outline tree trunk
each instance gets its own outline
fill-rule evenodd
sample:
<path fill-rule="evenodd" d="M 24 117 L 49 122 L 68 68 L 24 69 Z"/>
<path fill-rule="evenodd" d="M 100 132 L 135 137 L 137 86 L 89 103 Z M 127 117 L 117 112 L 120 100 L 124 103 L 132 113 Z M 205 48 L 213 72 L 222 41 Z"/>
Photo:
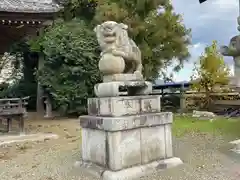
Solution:
<path fill-rule="evenodd" d="M 43 96 L 43 89 L 40 83 L 38 81 L 37 92 L 37 102 L 36 107 L 38 115 L 39 114 L 44 115 L 44 111 Z M 38 69 L 41 69 L 43 65 L 44 61 L 44 57 L 43 55 L 39 53 L 38 64 Z"/>

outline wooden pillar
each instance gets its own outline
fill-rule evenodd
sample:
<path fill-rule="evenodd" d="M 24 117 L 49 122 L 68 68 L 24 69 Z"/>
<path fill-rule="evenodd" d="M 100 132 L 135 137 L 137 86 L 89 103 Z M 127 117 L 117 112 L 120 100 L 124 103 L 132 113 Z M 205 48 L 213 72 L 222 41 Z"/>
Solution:
<path fill-rule="evenodd" d="M 44 105 L 43 98 L 44 92 L 42 87 L 40 83 L 41 82 L 38 82 L 37 89 L 37 95 L 36 110 L 39 115 L 44 115 Z M 44 63 L 44 55 L 40 49 L 40 52 L 38 54 L 38 70 L 39 70 L 43 67 Z M 38 35 L 38 36 L 42 36 L 43 34 L 44 29 L 43 28 L 39 30 Z"/>
<path fill-rule="evenodd" d="M 38 82 L 37 89 L 37 102 L 36 107 L 38 115 L 39 114 L 43 114 L 44 112 L 43 96 L 44 92 L 43 93 L 43 89 L 40 83 L 41 82 Z M 44 57 L 42 53 L 39 53 L 38 64 L 38 69 L 41 69 L 43 65 L 44 59 Z"/>
<path fill-rule="evenodd" d="M 12 118 L 9 118 L 8 116 L 7 121 L 7 132 L 11 132 L 12 130 Z"/>
<path fill-rule="evenodd" d="M 180 89 L 180 112 L 183 113 L 185 112 L 186 108 L 186 103 L 185 92 L 184 85 L 183 83 Z"/>
<path fill-rule="evenodd" d="M 23 115 L 20 115 L 19 118 L 19 122 L 20 134 L 24 134 L 24 119 Z"/>

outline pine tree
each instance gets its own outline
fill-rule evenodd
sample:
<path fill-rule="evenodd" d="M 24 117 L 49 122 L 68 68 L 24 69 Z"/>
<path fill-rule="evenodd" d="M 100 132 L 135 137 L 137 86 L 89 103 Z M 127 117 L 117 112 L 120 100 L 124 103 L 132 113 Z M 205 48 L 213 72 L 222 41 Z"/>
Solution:
<path fill-rule="evenodd" d="M 159 76 L 162 68 L 171 65 L 174 61 L 178 62 L 174 70 L 179 70 L 182 66 L 183 62 L 189 57 L 188 46 L 190 42 L 189 38 L 190 30 L 186 28 L 183 24 L 181 16 L 173 12 L 173 8 L 169 0 L 96 0 L 72 0 L 67 5 L 66 14 L 72 13 L 73 17 L 77 16 L 84 19 L 87 19 L 92 26 L 94 26 L 105 21 L 110 20 L 127 24 L 129 27 L 129 35 L 137 44 L 142 52 L 142 58 L 145 76 L 149 79 L 153 79 Z"/>

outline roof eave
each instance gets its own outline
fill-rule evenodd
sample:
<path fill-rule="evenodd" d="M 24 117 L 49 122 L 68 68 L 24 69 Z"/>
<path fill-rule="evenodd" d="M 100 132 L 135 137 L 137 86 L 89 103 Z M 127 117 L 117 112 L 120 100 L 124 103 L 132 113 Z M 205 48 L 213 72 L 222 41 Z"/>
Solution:
<path fill-rule="evenodd" d="M 53 14 L 57 13 L 63 9 L 64 7 L 61 6 L 61 7 L 56 8 L 48 10 L 41 10 L 37 11 L 32 9 L 33 10 L 19 10 L 15 9 L 17 10 L 9 9 L 0 9 L 0 12 L 16 13 L 25 13 L 29 14 L 27 13 L 43 14 Z"/>

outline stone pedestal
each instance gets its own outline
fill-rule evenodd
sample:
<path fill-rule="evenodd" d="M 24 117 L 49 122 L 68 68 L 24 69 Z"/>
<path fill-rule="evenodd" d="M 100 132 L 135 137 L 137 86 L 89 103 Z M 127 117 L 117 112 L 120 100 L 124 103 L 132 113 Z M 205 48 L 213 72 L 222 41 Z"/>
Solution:
<path fill-rule="evenodd" d="M 94 91 L 97 97 L 114 97 L 124 95 L 132 96 L 135 95 L 147 95 L 151 93 L 152 93 L 152 83 L 147 81 L 141 80 L 143 81 L 117 81 L 100 83 L 95 85 L 94 87 Z"/>
<path fill-rule="evenodd" d="M 152 83 L 144 80 L 142 74 L 141 74 L 135 73 L 137 74 L 117 74 L 107 75 L 103 76 L 103 83 L 99 83 L 94 86 L 94 91 L 96 96 L 99 97 L 114 97 L 124 95 L 132 96 L 141 95 L 148 95 L 152 93 Z"/>
<path fill-rule="evenodd" d="M 82 127 L 82 160 L 78 165 L 84 170 L 105 180 L 123 180 L 138 179 L 143 176 L 159 169 L 164 169 L 176 166 L 183 163 L 179 158 L 173 158 L 171 126 L 173 119 L 172 113 L 168 112 L 161 112 L 160 96 L 151 95 L 153 96 L 136 96 L 100 98 L 90 98 L 88 101 L 88 111 L 89 115 L 80 117 L 80 123 Z"/>

